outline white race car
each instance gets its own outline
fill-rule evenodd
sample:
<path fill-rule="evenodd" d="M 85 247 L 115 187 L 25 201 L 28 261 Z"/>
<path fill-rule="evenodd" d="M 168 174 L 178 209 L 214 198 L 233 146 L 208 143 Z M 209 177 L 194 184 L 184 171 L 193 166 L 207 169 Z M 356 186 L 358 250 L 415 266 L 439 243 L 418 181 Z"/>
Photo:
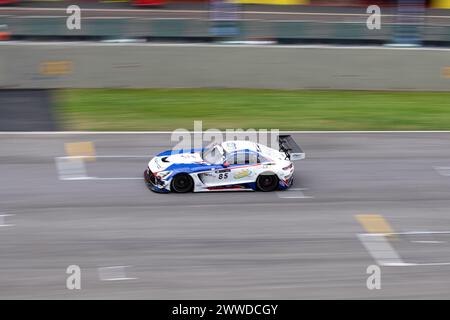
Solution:
<path fill-rule="evenodd" d="M 260 144 L 248 141 L 227 141 L 219 144 L 215 144 L 207 148 L 184 150 L 169 150 L 159 154 L 149 161 L 147 169 L 144 173 L 144 178 L 149 188 L 154 191 L 163 193 L 174 192 L 180 193 L 193 192 L 236 190 L 268 191 L 288 189 L 293 183 L 294 163 L 291 161 L 305 159 L 305 154 L 295 142 L 290 135 L 280 135 L 278 139 L 279 143 L 279 151 Z"/>

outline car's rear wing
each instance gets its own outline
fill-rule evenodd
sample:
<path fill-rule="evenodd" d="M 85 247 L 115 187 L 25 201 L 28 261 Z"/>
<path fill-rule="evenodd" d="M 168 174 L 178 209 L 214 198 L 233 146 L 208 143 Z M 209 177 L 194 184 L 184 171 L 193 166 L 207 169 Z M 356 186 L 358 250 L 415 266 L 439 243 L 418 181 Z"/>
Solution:
<path fill-rule="evenodd" d="M 279 147 L 279 151 L 284 152 L 289 160 L 293 161 L 305 159 L 305 154 L 299 145 L 295 142 L 291 136 L 292 135 L 279 135 L 278 137 Z"/>

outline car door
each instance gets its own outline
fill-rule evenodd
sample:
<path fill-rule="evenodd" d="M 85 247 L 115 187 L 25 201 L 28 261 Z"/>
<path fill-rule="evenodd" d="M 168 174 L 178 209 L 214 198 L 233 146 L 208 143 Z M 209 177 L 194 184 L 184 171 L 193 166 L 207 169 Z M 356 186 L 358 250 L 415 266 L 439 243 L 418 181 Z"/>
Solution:
<path fill-rule="evenodd" d="M 202 173 L 199 175 L 204 184 L 208 187 L 222 186 L 235 184 L 235 180 L 232 174 L 234 166 L 237 170 L 239 164 L 243 165 L 245 162 L 239 161 L 239 156 L 238 158 L 237 152 L 232 152 L 227 155 L 223 162 L 229 164 L 226 166 L 221 166 L 209 171 Z"/>
<path fill-rule="evenodd" d="M 256 179 L 260 165 L 260 161 L 257 153 L 249 150 L 245 150 L 243 151 L 236 152 L 228 156 L 226 160 L 229 164 L 229 170 L 230 168 L 229 178 L 232 183 L 237 184 L 247 183 L 254 182 Z"/>
<path fill-rule="evenodd" d="M 214 148 L 211 154 L 215 153 L 219 156 L 217 158 L 213 156 L 206 156 L 205 161 L 211 164 L 211 169 L 203 172 L 198 173 L 198 176 L 205 186 L 209 187 L 218 186 L 216 185 L 226 184 L 227 179 L 228 180 L 230 169 L 223 167 L 222 164 L 224 160 L 223 156 L 223 152 L 219 150 Z"/>
<path fill-rule="evenodd" d="M 227 155 L 224 162 L 229 166 L 217 168 L 201 174 L 201 179 L 205 185 L 209 187 L 216 186 L 221 186 L 246 183 L 254 182 L 256 178 L 261 165 L 258 153 L 247 150 L 230 153 Z"/>

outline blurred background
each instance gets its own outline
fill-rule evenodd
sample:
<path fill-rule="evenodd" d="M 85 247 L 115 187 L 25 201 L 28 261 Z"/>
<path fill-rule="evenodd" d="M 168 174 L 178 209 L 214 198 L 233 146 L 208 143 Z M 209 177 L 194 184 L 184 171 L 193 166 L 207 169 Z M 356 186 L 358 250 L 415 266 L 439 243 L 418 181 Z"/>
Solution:
<path fill-rule="evenodd" d="M 184 42 L 201 41 L 205 42 L 218 41 L 271 41 L 278 43 L 384 44 L 431 45 L 441 46 L 448 45 L 450 32 L 448 11 L 450 5 L 448 0 L 420 0 L 376 1 L 350 0 L 346 1 L 296 0 L 238 0 L 234 1 L 214 0 L 181 0 L 177 1 L 159 0 L 145 0 L 125 1 L 119 0 L 97 1 L 90 0 L 78 1 L 39 1 L 1 0 L 3 6 L 0 10 L 1 40 L 99 40 L 128 39 L 152 41 L 179 41 Z M 81 30 L 67 30 L 65 22 L 67 16 L 64 9 L 72 4 L 78 4 L 83 10 L 81 17 L 83 22 Z M 366 25 L 369 14 L 365 11 L 370 4 L 380 6 L 382 28 L 378 30 L 369 30 Z"/>

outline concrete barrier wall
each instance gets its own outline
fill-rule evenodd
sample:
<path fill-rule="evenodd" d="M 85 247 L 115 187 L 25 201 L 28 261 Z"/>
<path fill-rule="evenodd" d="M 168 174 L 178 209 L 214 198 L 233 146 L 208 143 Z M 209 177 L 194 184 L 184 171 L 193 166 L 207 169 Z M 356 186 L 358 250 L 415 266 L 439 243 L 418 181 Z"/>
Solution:
<path fill-rule="evenodd" d="M 140 88 L 163 87 L 232 87 L 294 89 L 356 89 L 379 90 L 450 90 L 450 49 L 409 49 L 331 48 L 284 46 L 187 45 L 127 44 L 120 45 L 83 43 L 65 44 L 0 44 L 0 86 L 8 88 L 68 88 L 133 87 Z"/>

